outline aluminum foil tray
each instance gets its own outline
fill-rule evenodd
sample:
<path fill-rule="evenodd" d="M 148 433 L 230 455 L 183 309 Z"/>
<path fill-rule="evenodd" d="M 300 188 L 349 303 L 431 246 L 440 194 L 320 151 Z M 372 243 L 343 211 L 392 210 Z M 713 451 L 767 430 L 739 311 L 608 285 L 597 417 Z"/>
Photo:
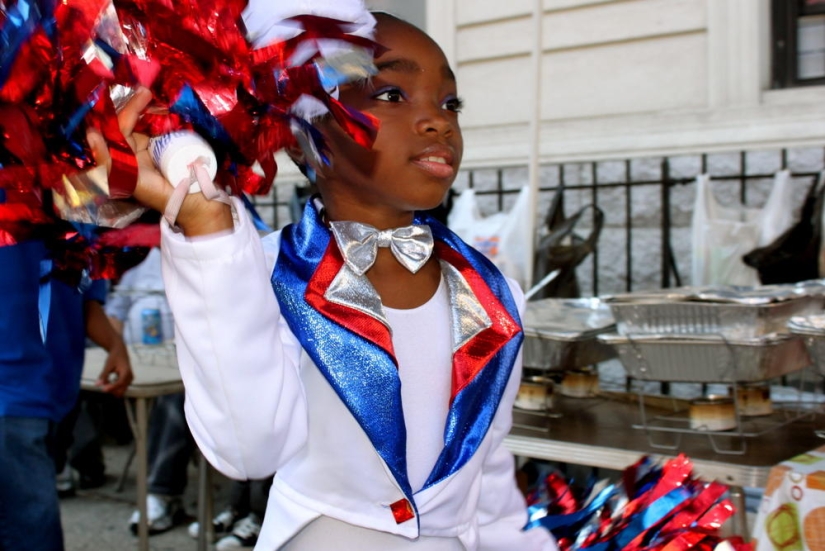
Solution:
<path fill-rule="evenodd" d="M 816 370 L 820 375 L 825 376 L 825 335 L 816 336 L 806 335 L 802 337 L 804 341 L 812 360 L 812 362 Z"/>
<path fill-rule="evenodd" d="M 705 291 L 683 300 L 657 300 L 648 295 L 643 295 L 637 300 L 630 300 L 631 295 L 624 295 L 618 299 L 611 299 L 609 304 L 617 325 L 617 330 L 621 335 L 654 334 L 720 334 L 732 339 L 749 339 L 773 333 L 788 333 L 787 323 L 791 317 L 822 312 L 825 305 L 825 298 L 821 295 L 784 294 L 778 295 L 765 295 L 754 293 L 742 293 L 738 295 Z"/>
<path fill-rule="evenodd" d="M 524 348 L 524 367 L 540 369 L 573 369 L 601 362 L 616 356 L 615 349 L 596 340 L 596 336 L 603 333 L 615 331 L 615 323 L 609 306 L 597 298 L 567 299 L 557 299 L 552 298 L 528 302 L 523 322 L 525 335 Z"/>
<path fill-rule="evenodd" d="M 752 339 L 729 340 L 720 336 L 670 335 L 650 335 L 630 337 L 614 333 L 599 335 L 598 340 L 614 347 L 628 375 L 636 379 L 657 381 L 723 383 L 763 381 L 798 371 L 812 363 L 804 342 L 799 336 L 785 334 L 775 334 Z"/>
<path fill-rule="evenodd" d="M 804 335 L 819 336 L 825 338 L 825 313 L 820 313 L 807 316 L 796 316 L 791 318 L 787 324 L 789 331 L 796 334 Z"/>
<path fill-rule="evenodd" d="M 825 279 L 815 279 L 792 284 L 782 284 L 751 286 L 712 285 L 704 286 L 690 286 L 642 291 L 606 296 L 602 299 L 609 303 L 642 302 L 675 302 L 694 301 L 751 305 L 770 304 L 805 297 L 820 298 L 825 297 Z"/>
<path fill-rule="evenodd" d="M 614 348 L 603 343 L 594 338 L 583 341 L 560 341 L 549 339 L 530 337 L 526 337 L 524 343 L 524 366 L 528 368 L 551 370 L 569 370 L 591 365 L 616 357 L 617 353 Z"/>
<path fill-rule="evenodd" d="M 793 317 L 788 323 L 788 328 L 791 333 L 798 335 L 804 340 L 817 372 L 821 375 L 825 376 L 825 314 L 802 317 Z"/>

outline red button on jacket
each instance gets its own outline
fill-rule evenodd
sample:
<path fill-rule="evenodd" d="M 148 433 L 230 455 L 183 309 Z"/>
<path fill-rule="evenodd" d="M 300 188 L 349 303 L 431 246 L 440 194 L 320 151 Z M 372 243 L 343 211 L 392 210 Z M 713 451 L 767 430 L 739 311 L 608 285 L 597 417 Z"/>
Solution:
<path fill-rule="evenodd" d="M 409 501 L 405 498 L 390 505 L 394 517 L 397 524 L 400 524 L 409 520 L 415 518 L 415 513 Z"/>

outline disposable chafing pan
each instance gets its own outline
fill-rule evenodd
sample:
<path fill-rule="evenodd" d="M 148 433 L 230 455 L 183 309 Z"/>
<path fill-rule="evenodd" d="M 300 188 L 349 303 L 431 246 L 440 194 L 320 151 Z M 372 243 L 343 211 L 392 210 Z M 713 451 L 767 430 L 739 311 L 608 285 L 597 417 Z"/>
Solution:
<path fill-rule="evenodd" d="M 631 337 L 617 334 L 598 335 L 599 340 L 614 347 L 629 376 L 638 379 L 659 381 L 725 383 L 763 381 L 801 370 L 812 362 L 802 339 L 794 335 L 780 334 L 767 335 L 759 338 L 730 340 L 721 336 L 705 335 L 639 335 Z"/>
<path fill-rule="evenodd" d="M 611 303 L 610 307 L 616 320 L 618 332 L 625 335 L 646 334 L 719 334 L 736 339 L 747 339 L 778 332 L 787 332 L 787 322 L 792 316 L 823 311 L 823 298 L 800 297 L 779 302 L 764 304 L 749 304 L 690 301 L 680 302 L 637 302 Z"/>
<path fill-rule="evenodd" d="M 732 339 L 747 339 L 778 332 L 788 332 L 786 325 L 792 316 L 821 313 L 825 304 L 822 284 L 820 279 L 793 285 L 770 285 L 750 287 L 722 286 L 690 287 L 630 293 L 605 297 L 616 320 L 618 333 L 626 335 L 647 334 L 720 334 Z"/>
<path fill-rule="evenodd" d="M 788 328 L 791 333 L 800 336 L 804 341 L 816 369 L 821 375 L 825 376 L 825 315 L 814 315 L 803 317 L 793 317 L 788 323 Z"/>
<path fill-rule="evenodd" d="M 524 320 L 524 365 L 531 368 L 544 369 L 572 369 L 597 363 L 615 357 L 616 353 L 613 348 L 598 341 L 596 335 L 606 332 L 615 331 L 615 325 L 609 307 L 597 298 L 571 299 L 550 299 L 528 302 Z"/>

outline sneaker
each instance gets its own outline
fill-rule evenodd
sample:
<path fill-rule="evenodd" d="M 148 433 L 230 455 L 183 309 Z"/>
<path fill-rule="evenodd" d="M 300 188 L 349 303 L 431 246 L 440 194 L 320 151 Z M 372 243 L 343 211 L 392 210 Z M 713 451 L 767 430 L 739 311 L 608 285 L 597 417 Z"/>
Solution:
<path fill-rule="evenodd" d="M 66 465 L 62 471 L 56 475 L 56 487 L 57 493 L 60 498 L 71 497 L 76 495 L 76 489 L 75 474 L 70 466 Z"/>
<path fill-rule="evenodd" d="M 94 489 L 102 487 L 107 482 L 107 478 L 104 472 L 100 472 L 92 474 L 80 472 L 78 484 L 79 489 L 84 490 Z"/>
<path fill-rule="evenodd" d="M 237 549 L 250 548 L 254 547 L 257 542 L 261 527 L 261 520 L 255 513 L 250 513 L 248 516 L 238 521 L 233 528 L 232 533 L 224 537 L 218 541 L 215 547 L 216 551 L 224 551 Z"/>
<path fill-rule="evenodd" d="M 186 517 L 180 496 L 165 496 L 154 494 L 148 494 L 147 499 L 148 533 L 152 535 L 164 532 L 183 522 Z M 135 511 L 132 515 L 129 522 L 129 527 L 132 533 L 137 535 L 140 518 L 140 511 Z"/>
<path fill-rule="evenodd" d="M 213 527 L 213 532 L 216 538 L 217 538 L 227 535 L 232 529 L 239 516 L 233 509 L 227 508 L 214 517 L 212 521 Z M 196 540 L 199 535 L 199 522 L 196 521 L 190 524 L 188 528 L 189 535 Z"/>

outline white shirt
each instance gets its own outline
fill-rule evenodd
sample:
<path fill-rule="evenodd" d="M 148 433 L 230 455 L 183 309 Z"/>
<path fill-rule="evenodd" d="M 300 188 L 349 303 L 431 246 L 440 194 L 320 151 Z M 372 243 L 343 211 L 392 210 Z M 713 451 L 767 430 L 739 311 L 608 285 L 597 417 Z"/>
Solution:
<path fill-rule="evenodd" d="M 153 248 L 141 263 L 125 272 L 106 303 L 105 310 L 107 315 L 124 322 L 123 336 L 126 343 L 142 343 L 142 310 L 158 310 L 160 314 L 162 341 L 172 342 L 174 338 L 174 325 L 170 309 L 166 299 L 161 271 L 161 249 Z"/>
<path fill-rule="evenodd" d="M 392 330 L 392 341 L 399 368 L 402 402 L 407 435 L 407 463 L 409 479 L 414 492 L 423 487 L 444 445 L 443 436 L 449 408 L 452 371 L 449 295 L 443 277 L 437 291 L 429 301 L 417 308 L 401 310 L 383 307 Z M 350 549 L 361 551 L 381 551 L 412 548 L 431 551 L 464 550 L 458 538 L 434 537 L 423 536 L 414 540 L 345 523 L 329 517 L 320 517 L 308 525 L 284 547 L 285 551 L 314 551 L 320 549 Z M 345 542 L 353 542 L 354 547 L 347 547 Z"/>

